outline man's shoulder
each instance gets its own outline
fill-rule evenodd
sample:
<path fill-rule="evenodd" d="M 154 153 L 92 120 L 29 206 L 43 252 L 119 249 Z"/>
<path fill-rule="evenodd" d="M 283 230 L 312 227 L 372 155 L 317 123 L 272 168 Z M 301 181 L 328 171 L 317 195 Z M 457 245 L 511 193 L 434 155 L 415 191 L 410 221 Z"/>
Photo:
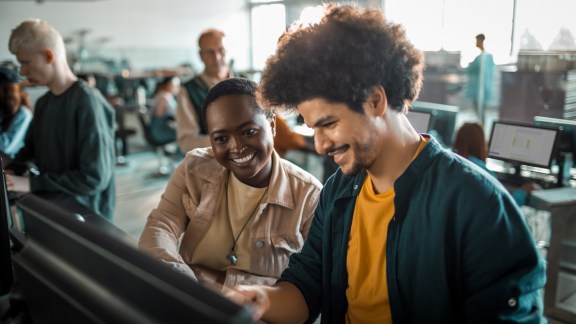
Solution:
<path fill-rule="evenodd" d="M 446 193 L 451 191 L 458 192 L 459 195 L 468 194 L 478 197 L 485 196 L 490 196 L 496 193 L 503 193 L 505 190 L 498 181 L 498 180 L 481 167 L 466 159 L 452 152 L 444 150 L 433 158 L 428 164 L 429 168 L 422 173 L 419 178 L 422 181 L 431 181 L 433 187 Z"/>
<path fill-rule="evenodd" d="M 195 75 L 183 84 L 185 89 L 190 87 L 193 88 L 208 89 L 208 87 L 201 77 L 201 75 Z"/>

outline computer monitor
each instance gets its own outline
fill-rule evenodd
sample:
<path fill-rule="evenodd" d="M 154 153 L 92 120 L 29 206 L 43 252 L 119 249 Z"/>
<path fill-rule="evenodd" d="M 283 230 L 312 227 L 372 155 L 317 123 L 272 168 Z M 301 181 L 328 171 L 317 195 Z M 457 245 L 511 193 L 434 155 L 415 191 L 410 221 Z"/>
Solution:
<path fill-rule="evenodd" d="M 35 323 L 174 323 L 186 320 L 201 323 L 252 323 L 249 310 L 230 301 L 218 293 L 199 284 L 138 250 L 135 244 L 129 244 L 133 240 L 127 233 L 125 238 L 117 232 L 104 230 L 84 220 L 82 216 L 71 213 L 35 195 L 27 195 L 16 202 L 22 215 L 26 239 L 21 250 L 14 252 L 12 256 L 16 286 L 34 324 Z"/>
<path fill-rule="evenodd" d="M 412 111 L 407 112 L 407 117 L 411 124 L 418 133 L 428 133 L 429 130 L 432 113 L 428 112 Z"/>
<path fill-rule="evenodd" d="M 557 151 L 560 152 L 571 153 L 576 157 L 576 120 L 572 120 L 553 118 L 540 116 L 536 116 L 533 118 L 535 125 L 559 129 L 560 133 L 557 146 Z"/>
<path fill-rule="evenodd" d="M 554 150 L 558 131 L 555 129 L 501 121 L 495 121 L 492 128 L 489 144 L 488 153 L 488 157 L 509 162 L 518 167 L 521 165 L 530 165 L 545 168 L 549 168 Z"/>
<path fill-rule="evenodd" d="M 533 118 L 535 125 L 540 126 L 558 129 L 560 133 L 559 133 L 554 157 L 555 161 L 558 166 L 558 184 L 568 185 L 570 177 L 571 177 L 570 170 L 573 166 L 573 162 L 576 157 L 576 120 L 572 120 L 553 118 L 540 116 L 536 116 Z M 569 154 L 571 155 L 572 159 L 566 159 Z"/>
<path fill-rule="evenodd" d="M 457 115 L 460 109 L 456 106 L 418 101 L 414 101 L 412 104 L 411 111 L 418 112 L 426 112 L 431 113 L 431 119 L 428 133 L 432 135 L 445 147 L 451 147 L 454 137 Z"/>
<path fill-rule="evenodd" d="M 9 204 L 6 183 L 4 171 L 2 167 L 2 174 L 0 178 L 0 234 L 0 296 L 6 295 L 12 287 L 13 283 L 13 274 L 11 252 L 11 243 L 9 235 L 9 229 L 11 226 L 10 205 Z"/>

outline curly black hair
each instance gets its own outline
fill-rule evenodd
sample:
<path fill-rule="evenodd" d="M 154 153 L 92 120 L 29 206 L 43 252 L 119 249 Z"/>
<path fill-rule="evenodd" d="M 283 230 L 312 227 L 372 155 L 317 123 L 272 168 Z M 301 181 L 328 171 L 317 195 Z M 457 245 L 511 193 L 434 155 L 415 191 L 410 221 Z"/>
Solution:
<path fill-rule="evenodd" d="M 418 96 L 422 82 L 422 73 L 424 66 L 423 55 L 406 38 L 404 28 L 397 24 L 388 23 L 382 13 L 375 9 L 363 9 L 355 6 L 326 4 L 324 16 L 319 23 L 311 25 L 297 25 L 289 30 L 280 40 L 276 53 L 267 60 L 258 91 L 258 100 L 263 106 L 296 109 L 301 102 L 316 98 L 322 98 L 334 103 L 345 103 L 354 111 L 363 112 L 362 104 L 368 97 L 374 86 L 381 85 L 385 90 L 388 103 L 394 110 L 403 111 L 407 109 L 408 104 Z"/>
<path fill-rule="evenodd" d="M 252 97 L 254 99 L 253 103 L 253 107 L 259 111 L 265 114 L 267 118 L 271 118 L 273 115 L 273 110 L 264 109 L 256 102 L 256 94 L 257 84 L 253 81 L 243 78 L 230 78 L 220 82 L 210 89 L 204 100 L 202 107 L 202 111 L 204 122 L 206 122 L 205 118 L 207 110 L 214 101 L 223 96 L 230 95 L 244 95 Z"/>

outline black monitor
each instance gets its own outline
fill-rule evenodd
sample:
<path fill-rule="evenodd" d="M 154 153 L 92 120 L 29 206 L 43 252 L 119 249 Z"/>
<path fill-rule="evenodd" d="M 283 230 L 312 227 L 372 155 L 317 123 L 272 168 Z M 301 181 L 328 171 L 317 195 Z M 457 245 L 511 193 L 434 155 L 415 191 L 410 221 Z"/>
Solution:
<path fill-rule="evenodd" d="M 10 207 L 8 199 L 5 176 L 4 172 L 2 167 L 2 174 L 0 178 L 0 224 L 0 296 L 8 294 L 13 284 L 13 274 L 11 252 L 11 241 L 9 235 L 9 229 L 11 226 L 11 222 Z"/>
<path fill-rule="evenodd" d="M 534 121 L 535 125 L 558 129 L 560 133 L 557 146 L 557 152 L 571 153 L 576 157 L 576 120 L 571 120 L 554 118 L 538 116 L 534 116 Z"/>
<path fill-rule="evenodd" d="M 430 126 L 431 118 L 433 113 L 427 112 L 414 111 L 410 111 L 407 113 L 407 117 L 414 129 L 419 133 L 428 133 Z"/>
<path fill-rule="evenodd" d="M 27 195 L 16 202 L 24 222 L 25 241 L 22 248 L 12 254 L 16 289 L 21 296 L 33 323 L 176 323 L 184 320 L 201 323 L 251 323 L 252 319 L 248 309 L 230 301 L 218 293 L 199 284 L 138 250 L 135 241 L 128 234 L 122 235 L 117 231 L 108 231 L 87 221 L 78 214 L 73 214 L 35 195 Z"/>
<path fill-rule="evenodd" d="M 570 177 L 570 170 L 573 166 L 573 162 L 576 157 L 576 120 L 571 120 L 545 117 L 541 116 L 535 116 L 534 121 L 535 125 L 540 126 L 554 128 L 559 130 L 559 137 L 557 141 L 556 150 L 554 154 L 555 161 L 559 168 L 558 175 L 558 184 L 568 185 Z M 570 154 L 572 159 L 565 158 Z"/>
<path fill-rule="evenodd" d="M 556 129 L 540 127 L 536 126 L 502 121 L 495 121 L 493 125 L 490 137 L 488 152 L 488 157 L 509 162 L 515 166 L 526 165 L 548 168 L 550 167 L 558 132 Z"/>
<path fill-rule="evenodd" d="M 429 133 L 435 137 L 444 147 L 451 147 L 454 137 L 457 115 L 460 109 L 456 106 L 418 101 L 414 101 L 412 104 L 411 110 L 415 112 L 427 112 L 431 114 L 431 117 L 429 129 Z"/>

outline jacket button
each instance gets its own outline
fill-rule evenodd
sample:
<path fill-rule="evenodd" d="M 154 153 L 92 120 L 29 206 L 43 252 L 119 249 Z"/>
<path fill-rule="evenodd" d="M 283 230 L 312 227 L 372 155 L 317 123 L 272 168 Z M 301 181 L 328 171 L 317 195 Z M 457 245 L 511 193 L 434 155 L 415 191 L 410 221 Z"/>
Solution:
<path fill-rule="evenodd" d="M 256 248 L 260 249 L 264 247 L 264 242 L 260 241 L 259 241 L 257 242 L 256 243 Z"/>
<path fill-rule="evenodd" d="M 511 307 L 515 307 L 517 304 L 517 302 L 515 298 L 510 298 L 508 301 L 508 305 Z"/>
<path fill-rule="evenodd" d="M 357 190 L 358 186 L 357 184 L 355 185 L 354 186 L 354 190 Z"/>

